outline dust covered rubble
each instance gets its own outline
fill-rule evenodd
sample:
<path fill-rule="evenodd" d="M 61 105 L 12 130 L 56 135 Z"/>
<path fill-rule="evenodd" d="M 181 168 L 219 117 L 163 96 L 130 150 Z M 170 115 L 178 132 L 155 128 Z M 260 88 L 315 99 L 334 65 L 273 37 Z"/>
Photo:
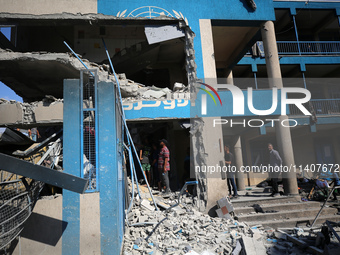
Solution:
<path fill-rule="evenodd" d="M 189 99 L 189 92 L 188 87 L 181 83 L 175 83 L 172 90 L 166 87 L 162 88 L 154 86 L 146 86 L 137 82 L 127 79 L 124 73 L 118 75 L 120 85 L 122 96 L 125 101 L 140 99 L 168 99 L 166 100 L 175 99 Z"/>
<path fill-rule="evenodd" d="M 145 206 L 135 206 L 128 215 L 129 224 L 126 224 L 126 229 L 124 238 L 123 251 L 123 255 L 151 254 L 155 255 L 166 254 L 204 254 L 208 255 L 213 254 L 231 254 L 238 245 L 236 244 L 244 237 L 252 237 L 260 239 L 264 238 L 263 232 L 259 230 L 254 231 L 246 224 L 233 220 L 222 218 L 214 218 L 198 211 L 192 206 L 188 204 L 183 204 L 182 208 L 176 207 L 180 210 L 162 211 L 155 211 L 147 210 Z M 144 223 L 142 222 L 156 223 L 156 224 L 133 226 L 128 226 L 133 224 Z"/>
<path fill-rule="evenodd" d="M 168 211 L 160 210 L 175 204 L 178 200 L 175 200 L 176 195 L 172 194 L 169 199 L 163 199 L 156 198 L 160 211 L 156 211 L 152 203 L 147 199 L 138 200 L 136 197 L 135 202 L 126 220 L 126 226 L 123 244 L 123 255 L 137 255 L 142 254 L 163 255 L 206 255 L 223 254 L 242 255 L 246 254 L 267 255 L 284 255 L 288 254 L 295 255 L 299 255 L 306 254 L 304 250 L 287 240 L 286 235 L 280 233 L 269 227 L 265 228 L 261 225 L 249 227 L 245 222 L 239 222 L 235 219 L 212 217 L 204 213 L 198 211 L 195 206 L 198 198 L 190 196 L 183 196 L 180 205 Z"/>

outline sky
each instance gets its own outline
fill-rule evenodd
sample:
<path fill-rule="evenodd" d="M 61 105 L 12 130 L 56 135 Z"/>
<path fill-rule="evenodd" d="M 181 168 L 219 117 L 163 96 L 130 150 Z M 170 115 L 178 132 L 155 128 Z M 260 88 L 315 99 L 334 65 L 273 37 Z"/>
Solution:
<path fill-rule="evenodd" d="M 23 101 L 22 98 L 17 95 L 13 90 L 8 87 L 3 83 L 0 80 L 0 98 L 3 98 L 7 100 L 14 100 L 22 102 Z M 11 27 L 0 27 L 0 31 L 10 40 Z"/>

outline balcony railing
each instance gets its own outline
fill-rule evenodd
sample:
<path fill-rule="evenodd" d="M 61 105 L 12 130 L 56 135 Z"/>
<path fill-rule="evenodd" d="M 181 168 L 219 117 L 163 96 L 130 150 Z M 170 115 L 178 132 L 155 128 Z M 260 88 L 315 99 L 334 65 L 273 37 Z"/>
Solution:
<path fill-rule="evenodd" d="M 311 113 L 312 109 L 310 108 L 313 108 L 317 116 L 318 115 L 340 115 L 340 99 L 312 99 L 311 101 L 310 99 L 310 103 L 311 104 L 307 103 L 304 105 Z M 302 112 L 294 105 L 289 105 L 290 116 L 291 115 L 302 115 Z"/>
<path fill-rule="evenodd" d="M 300 42 L 292 41 L 277 41 L 278 53 L 281 55 L 299 55 L 299 49 L 301 54 L 302 55 L 340 55 L 340 41 L 298 41 Z"/>

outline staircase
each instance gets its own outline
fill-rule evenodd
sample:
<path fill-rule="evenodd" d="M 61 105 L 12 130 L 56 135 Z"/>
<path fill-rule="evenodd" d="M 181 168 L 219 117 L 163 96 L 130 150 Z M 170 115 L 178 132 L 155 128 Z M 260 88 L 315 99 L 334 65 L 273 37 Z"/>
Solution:
<path fill-rule="evenodd" d="M 247 196 L 241 197 L 240 199 L 232 200 L 235 214 L 240 222 L 245 222 L 251 226 L 261 225 L 265 227 L 280 228 L 306 227 L 307 225 L 312 223 L 323 203 L 311 201 L 305 202 L 300 201 L 300 197 L 289 197 L 285 196 L 277 197 L 269 197 L 267 193 L 265 196 L 259 196 L 255 198 L 251 196 L 248 199 Z M 337 215 L 338 210 L 337 208 L 325 207 L 316 221 L 315 226 L 323 224 L 327 220 L 336 222 L 340 221 L 340 215 Z"/>

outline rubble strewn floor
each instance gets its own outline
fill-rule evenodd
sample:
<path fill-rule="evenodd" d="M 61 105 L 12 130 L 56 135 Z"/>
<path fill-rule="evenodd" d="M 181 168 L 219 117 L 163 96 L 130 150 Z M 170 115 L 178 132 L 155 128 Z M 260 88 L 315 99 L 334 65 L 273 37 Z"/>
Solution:
<path fill-rule="evenodd" d="M 271 254 L 275 255 L 286 254 L 311 254 L 307 248 L 295 244 L 288 239 L 286 234 L 269 227 L 256 226 L 250 227 L 246 223 L 231 219 L 212 217 L 195 209 L 195 198 L 188 194 L 182 198 L 182 203 L 178 206 L 169 211 L 162 210 L 155 211 L 150 198 L 142 186 L 142 200 L 137 199 L 131 211 L 128 215 L 128 221 L 124 238 L 123 251 L 123 255 L 151 254 L 155 255 L 166 254 L 195 254 L 209 255 L 216 254 L 254 254 L 258 255 L 265 254 Z M 315 245 L 316 237 L 320 231 L 320 229 L 309 231 L 298 228 L 293 228 L 286 232 L 286 233 L 301 240 L 305 240 L 310 246 Z M 157 204 L 162 204 L 163 209 L 176 203 L 176 193 L 173 193 L 169 198 L 164 198 L 155 194 L 155 199 Z M 334 236 L 331 243 L 328 247 L 329 250 L 339 247 Z M 137 224 L 147 222 L 147 224 Z"/>

